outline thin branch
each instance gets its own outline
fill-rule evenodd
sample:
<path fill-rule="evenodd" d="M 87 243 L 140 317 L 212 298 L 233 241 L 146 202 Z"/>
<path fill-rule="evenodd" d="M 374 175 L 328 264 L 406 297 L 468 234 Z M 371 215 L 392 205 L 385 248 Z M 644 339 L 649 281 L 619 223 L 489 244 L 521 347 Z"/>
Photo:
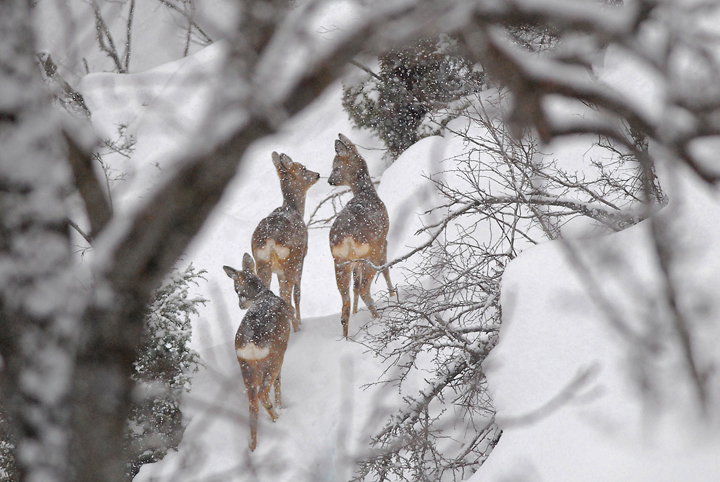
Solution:
<path fill-rule="evenodd" d="M 68 157 L 74 177 L 75 186 L 84 202 L 91 229 L 90 235 L 86 235 L 79 230 L 91 245 L 91 240 L 100 233 L 109 222 L 112 216 L 112 211 L 109 200 L 94 171 L 92 164 L 92 155 L 78 145 L 71 136 L 65 133 L 66 140 L 68 147 Z"/>
<path fill-rule="evenodd" d="M 573 379 L 552 398 L 544 404 L 531 412 L 520 415 L 495 416 L 495 422 L 503 429 L 520 426 L 527 426 L 546 418 L 578 396 L 578 392 L 592 382 L 598 375 L 600 370 L 600 366 L 597 362 L 580 370 Z"/>
<path fill-rule="evenodd" d="M 130 0 L 126 30 L 125 54 L 124 57 L 124 68 L 125 72 L 129 72 L 129 65 L 131 49 L 131 43 L 132 25 L 134 14 L 135 4 L 135 0 Z"/>
<path fill-rule="evenodd" d="M 118 73 L 127 73 L 120 59 L 111 34 L 107 25 L 104 20 L 99 6 L 96 0 L 92 0 L 92 4 L 94 12 L 96 25 L 96 36 L 100 49 L 108 55 L 114 63 Z M 105 39 L 107 39 L 107 44 L 105 43 Z"/>
<path fill-rule="evenodd" d="M 92 243 L 92 237 L 86 233 L 73 221 L 69 219 L 67 219 L 67 224 L 71 227 L 82 236 L 89 245 L 93 244 Z"/>
<path fill-rule="evenodd" d="M 663 277 L 663 287 L 670 312 L 672 322 L 680 342 L 681 350 L 689 376 L 696 394 L 698 404 L 703 415 L 707 415 L 708 407 L 708 396 L 705 375 L 698 366 L 691 336 L 691 331 L 687 320 L 679 306 L 676 288 L 676 283 L 672 280 L 671 267 L 672 252 L 665 234 L 661 231 L 660 221 L 651 218 L 650 223 L 652 235 L 653 246 Z"/>
<path fill-rule="evenodd" d="M 307 224 L 308 228 L 310 228 L 316 224 L 327 224 L 331 221 L 336 217 L 338 213 L 334 201 L 344 195 L 351 193 L 350 189 L 347 189 L 330 194 L 319 202 L 309 217 L 309 220 Z M 335 212 L 329 218 L 323 219 L 318 220 L 314 219 L 319 210 L 328 202 L 331 202 L 333 206 Z"/>
<path fill-rule="evenodd" d="M 359 68 L 378 80 L 382 81 L 383 79 L 369 68 L 366 66 L 352 59 L 349 63 Z M 414 96 L 412 97 L 416 99 Z"/>
<path fill-rule="evenodd" d="M 190 39 L 190 32 L 194 29 L 203 38 L 202 41 L 205 45 L 211 44 L 213 41 L 211 37 L 193 20 L 193 14 L 185 11 L 169 1 L 170 0 L 158 0 L 161 4 L 175 11 L 183 16 L 187 19 L 188 23 L 188 36 L 186 46 L 186 52 L 188 51 Z"/>

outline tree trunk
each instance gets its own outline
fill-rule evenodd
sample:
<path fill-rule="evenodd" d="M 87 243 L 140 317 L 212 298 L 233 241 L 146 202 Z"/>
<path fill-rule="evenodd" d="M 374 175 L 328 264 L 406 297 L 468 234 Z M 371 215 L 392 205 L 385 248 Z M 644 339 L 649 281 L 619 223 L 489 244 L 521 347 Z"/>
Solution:
<path fill-rule="evenodd" d="M 21 480 L 63 481 L 67 479 L 68 470 L 67 455 L 70 437 L 70 417 L 68 401 L 74 364 L 78 319 L 73 313 L 71 304 L 78 298 L 71 276 L 71 250 L 64 198 L 71 188 L 71 176 L 67 165 L 64 142 L 48 96 L 41 85 L 36 63 L 29 2 L 22 0 L 1 0 L 0 7 L 0 131 L 0 351 L 2 357 L 2 391 L 8 416 L 17 440 L 17 461 Z"/>

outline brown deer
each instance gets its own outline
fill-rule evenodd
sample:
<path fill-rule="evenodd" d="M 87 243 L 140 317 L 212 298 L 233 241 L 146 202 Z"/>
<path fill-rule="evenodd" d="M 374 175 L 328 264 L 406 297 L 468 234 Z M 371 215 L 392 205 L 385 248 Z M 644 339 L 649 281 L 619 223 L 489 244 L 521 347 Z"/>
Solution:
<path fill-rule="evenodd" d="M 386 239 L 389 227 L 389 217 L 385 206 L 378 196 L 371 180 L 366 163 L 350 140 L 340 133 L 339 140 L 334 141 L 336 154 L 328 181 L 333 186 L 346 185 L 350 187 L 354 196 L 339 214 L 331 227 L 329 238 L 331 251 L 333 256 L 337 285 L 341 295 L 343 304 L 341 318 L 343 329 L 343 336 L 347 338 L 350 313 L 350 277 L 354 277 L 354 306 L 353 313 L 357 313 L 358 295 L 362 298 L 373 317 L 377 317 L 378 313 L 370 293 L 370 284 L 376 272 L 375 268 L 385 264 L 387 256 L 387 243 Z M 396 294 L 389 277 L 389 268 L 382 270 L 391 296 Z"/>
<path fill-rule="evenodd" d="M 283 205 L 276 209 L 259 223 L 252 236 L 252 253 L 257 265 L 257 274 L 266 286 L 270 287 L 272 273 L 277 274 L 280 296 L 291 306 L 291 297 L 294 298 L 296 321 L 292 328 L 298 332 L 301 321 L 300 309 L 301 289 L 301 281 L 304 259 L 307 253 L 308 239 L 308 231 L 304 219 L 305 200 L 307 191 L 320 177 L 319 173 L 308 170 L 302 164 L 292 161 L 288 155 L 272 152 L 272 160 L 279 176 L 283 198 Z"/>
<path fill-rule="evenodd" d="M 241 271 L 223 265 L 224 272 L 234 281 L 234 287 L 239 299 L 240 309 L 248 309 L 237 331 L 235 339 L 235 350 L 248 396 L 250 417 L 249 421 L 250 431 L 249 449 L 255 451 L 257 443 L 258 401 L 263 404 L 273 422 L 279 417 L 270 400 L 270 391 L 274 386 L 275 405 L 279 408 L 281 404 L 281 390 L 280 373 L 289 338 L 290 324 L 294 322 L 293 308 L 269 289 L 255 273 L 255 263 L 249 254 L 245 252 Z"/>

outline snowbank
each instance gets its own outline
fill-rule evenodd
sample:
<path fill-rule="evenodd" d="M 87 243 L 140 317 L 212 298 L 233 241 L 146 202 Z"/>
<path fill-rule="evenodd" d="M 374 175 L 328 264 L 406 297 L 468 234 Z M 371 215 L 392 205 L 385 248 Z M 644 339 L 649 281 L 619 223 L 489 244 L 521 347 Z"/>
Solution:
<path fill-rule="evenodd" d="M 510 264 L 504 274 L 502 293 L 503 319 L 500 341 L 485 363 L 500 426 L 505 432 L 489 459 L 471 481 L 531 480 L 536 481 L 716 481 L 720 476 L 720 434 L 717 407 L 711 406 L 709 415 L 702 419 L 678 341 L 661 302 L 664 287 L 652 240 L 649 221 L 627 230 L 604 238 L 566 243 L 554 242 L 528 250 Z M 717 367 L 720 329 L 717 325 L 718 303 L 713 291 L 720 281 L 718 266 L 720 229 L 715 221 L 720 215 L 718 196 L 688 174 L 675 173 L 682 180 L 673 192 L 673 202 L 652 221 L 662 225 L 677 254 L 672 260 L 673 277 L 681 306 L 693 327 L 694 347 L 700 368 Z M 646 340 L 655 340 L 659 352 L 650 353 L 640 345 Z M 711 400 L 717 400 L 719 386 L 709 378 Z M 642 335 L 636 340 L 627 331 Z"/>

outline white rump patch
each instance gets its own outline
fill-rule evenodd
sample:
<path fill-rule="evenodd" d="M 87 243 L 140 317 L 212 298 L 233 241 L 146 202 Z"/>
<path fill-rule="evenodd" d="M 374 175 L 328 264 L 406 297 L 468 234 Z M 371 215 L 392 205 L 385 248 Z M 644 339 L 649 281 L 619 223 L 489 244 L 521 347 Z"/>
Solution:
<path fill-rule="evenodd" d="M 270 263 L 272 254 L 275 253 L 278 259 L 282 260 L 287 258 L 290 252 L 290 248 L 281 245 L 276 243 L 274 239 L 269 239 L 265 245 L 265 246 L 257 250 L 257 255 L 259 259 Z"/>
<path fill-rule="evenodd" d="M 351 237 L 348 236 L 343 239 L 342 243 L 334 246 L 331 249 L 333 256 L 337 258 L 342 258 L 350 260 L 354 260 L 363 258 L 370 252 L 371 244 L 358 243 Z"/>
<path fill-rule="evenodd" d="M 246 360 L 259 360 L 263 359 L 268 356 L 269 352 L 269 347 L 259 347 L 251 342 L 242 347 L 236 350 L 237 357 Z"/>

